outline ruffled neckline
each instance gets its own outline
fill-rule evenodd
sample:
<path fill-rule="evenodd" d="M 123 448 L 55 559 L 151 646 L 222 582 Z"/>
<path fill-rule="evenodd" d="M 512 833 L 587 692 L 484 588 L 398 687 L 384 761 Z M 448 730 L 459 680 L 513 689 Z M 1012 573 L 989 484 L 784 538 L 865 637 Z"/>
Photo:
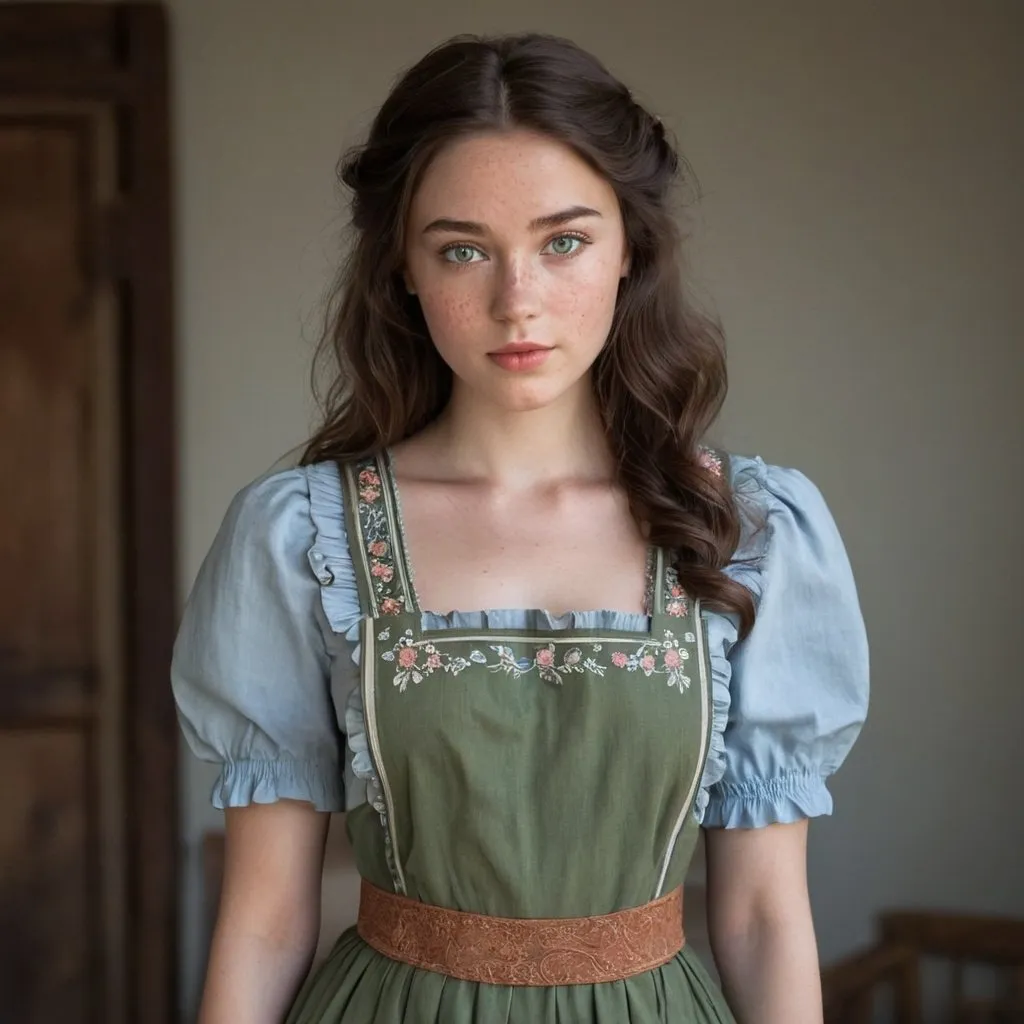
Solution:
<path fill-rule="evenodd" d="M 646 633 L 650 630 L 650 618 L 646 613 L 618 611 L 609 609 L 570 611 L 558 615 L 544 609 L 505 608 L 477 610 L 453 610 L 447 613 L 421 611 L 423 626 L 428 629 L 536 630 L 545 631 L 586 630 L 607 630 Z"/>

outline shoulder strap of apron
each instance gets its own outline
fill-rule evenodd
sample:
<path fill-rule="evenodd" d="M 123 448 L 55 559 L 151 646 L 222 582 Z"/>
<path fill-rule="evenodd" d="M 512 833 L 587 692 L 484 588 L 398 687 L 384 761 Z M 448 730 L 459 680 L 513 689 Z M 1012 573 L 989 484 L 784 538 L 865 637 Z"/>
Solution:
<path fill-rule="evenodd" d="M 340 465 L 346 520 L 355 575 L 361 603 L 371 617 L 395 615 L 418 610 L 405 551 L 394 483 L 385 455 L 376 455 Z"/>

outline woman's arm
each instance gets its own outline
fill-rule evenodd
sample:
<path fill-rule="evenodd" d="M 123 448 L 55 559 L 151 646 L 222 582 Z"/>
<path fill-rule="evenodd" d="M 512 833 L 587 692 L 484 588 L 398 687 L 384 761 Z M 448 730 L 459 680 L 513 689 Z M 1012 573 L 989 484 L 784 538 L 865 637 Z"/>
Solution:
<path fill-rule="evenodd" d="M 198 1024 L 281 1024 L 310 966 L 319 933 L 322 866 L 330 815 L 315 811 L 309 803 L 285 799 L 275 803 L 226 810 L 225 874 Z"/>
<path fill-rule="evenodd" d="M 819 965 L 806 879 L 806 820 L 791 824 L 778 824 L 756 829 L 710 829 L 706 831 L 709 935 L 724 994 L 739 1024 L 822 1024 L 822 1008 Z"/>

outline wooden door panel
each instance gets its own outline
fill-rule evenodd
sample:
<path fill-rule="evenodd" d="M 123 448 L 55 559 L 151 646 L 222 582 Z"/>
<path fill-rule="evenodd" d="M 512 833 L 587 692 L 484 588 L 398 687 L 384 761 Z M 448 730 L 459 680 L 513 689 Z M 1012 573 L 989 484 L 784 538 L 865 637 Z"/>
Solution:
<path fill-rule="evenodd" d="M 91 968 L 91 876 L 88 774 L 82 768 L 88 763 L 86 735 L 78 729 L 10 732 L 0 741 L 0 778 L 4 778 L 5 798 L 0 804 L 0 861 L 3 865 L 3 881 L 0 887 L 0 991 L 4 992 L 0 1020 L 30 1024 L 94 1020 L 96 974 Z"/>
<path fill-rule="evenodd" d="M 95 418 L 90 367 L 93 346 L 89 287 L 83 273 L 83 256 L 91 242 L 85 230 L 90 172 L 88 121 L 44 116 L 32 120 L 0 116 L 0 437 L 7 439 L 0 451 L 0 562 L 8 585 L 0 589 L 0 656 L 5 664 L 28 670 L 82 669 L 92 661 L 92 630 L 88 611 L 92 589 L 91 568 L 93 441 L 89 434 Z"/>
<path fill-rule="evenodd" d="M 0 3 L 0 768 L 5 797 L 0 814 L 0 1024 L 172 1024 L 176 1013 L 177 729 L 166 675 L 175 626 L 173 518 L 173 404 L 170 170 L 166 17 L 161 3 Z"/>
<path fill-rule="evenodd" d="M 116 847 L 123 837 L 110 827 L 124 803 L 119 769 L 124 754 L 118 739 L 117 674 L 111 641 L 116 632 L 116 593 L 110 572 L 97 572 L 101 540 L 114 532 L 97 514 L 114 503 L 101 504 L 99 489 L 114 482 L 100 467 L 118 460 L 103 451 L 120 443 L 111 426 L 112 388 L 100 386 L 102 290 L 89 274 L 98 197 L 97 151 L 104 118 L 95 112 L 24 107 L 19 113 L 0 109 L 0 439 L 0 572 L 7 585 L 0 587 L 0 774 L 10 795 L 0 805 L 0 1019 L 33 1024 L 86 1024 L 123 1019 L 109 982 L 112 955 L 123 953 L 110 938 L 124 931 L 114 919 L 125 912 L 123 896 L 101 866 L 100 846 L 115 863 L 124 862 Z M 117 551 L 108 544 L 104 554 L 116 563 Z"/>

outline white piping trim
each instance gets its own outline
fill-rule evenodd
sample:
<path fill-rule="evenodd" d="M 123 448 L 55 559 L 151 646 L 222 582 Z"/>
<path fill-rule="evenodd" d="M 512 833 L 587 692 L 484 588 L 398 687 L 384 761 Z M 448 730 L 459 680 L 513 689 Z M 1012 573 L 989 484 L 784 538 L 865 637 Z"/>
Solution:
<path fill-rule="evenodd" d="M 364 681 L 363 694 L 365 727 L 373 761 L 380 784 L 387 813 L 387 825 L 392 847 L 392 860 L 399 892 L 405 895 L 406 885 L 399 858 L 393 799 L 381 756 L 377 725 L 375 697 L 375 659 L 373 621 L 368 621 L 364 630 L 362 658 L 364 667 L 363 674 Z"/>
<path fill-rule="evenodd" d="M 667 846 L 657 887 L 654 896 L 654 900 L 661 897 L 672 856 L 679 836 L 691 807 L 698 786 L 703 774 L 704 764 L 708 743 L 708 716 L 709 710 L 707 668 L 704 655 L 703 624 L 700 607 L 700 601 L 696 601 L 694 607 L 694 622 L 697 641 L 697 656 L 701 689 L 701 740 L 695 773 L 685 800 Z"/>

